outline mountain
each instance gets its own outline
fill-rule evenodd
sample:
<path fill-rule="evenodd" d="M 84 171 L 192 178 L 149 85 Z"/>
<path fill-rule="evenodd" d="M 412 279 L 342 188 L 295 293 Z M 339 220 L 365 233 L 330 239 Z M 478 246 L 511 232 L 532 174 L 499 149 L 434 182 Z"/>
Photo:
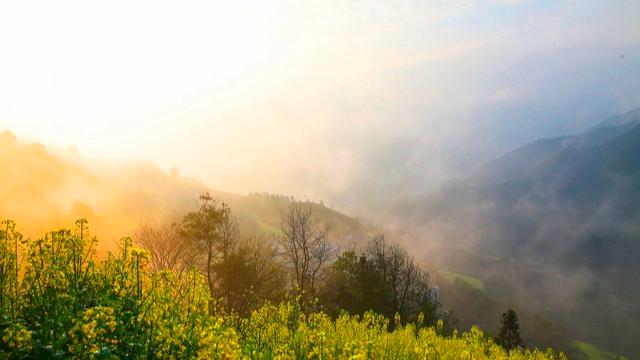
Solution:
<path fill-rule="evenodd" d="M 96 160 L 90 160 L 73 151 L 46 148 L 40 144 L 21 141 L 13 133 L 0 131 L 0 219 L 16 220 L 18 230 L 27 236 L 38 237 L 52 228 L 71 227 L 77 218 L 88 218 L 92 233 L 100 238 L 105 251 L 122 236 L 132 235 L 141 223 L 157 224 L 176 221 L 186 212 L 197 209 L 199 195 L 207 191 L 216 199 L 229 205 L 239 222 L 242 235 L 271 234 L 279 231 L 281 215 L 291 200 L 287 197 L 265 194 L 239 195 L 212 189 L 195 180 L 179 175 L 176 170 L 169 173 L 164 172 L 152 163 Z M 364 237 L 369 230 L 358 221 L 320 204 L 307 202 L 316 217 L 332 225 L 330 236 L 335 242 L 350 243 Z"/>
<path fill-rule="evenodd" d="M 475 185 L 488 185 L 535 176 L 544 166 L 549 167 L 554 163 L 559 166 L 568 165 L 565 161 L 567 156 L 571 156 L 571 152 L 582 153 L 578 155 L 586 160 L 598 161 L 588 153 L 589 149 L 594 149 L 607 143 L 620 136 L 634 130 L 640 123 L 640 109 L 625 114 L 612 117 L 602 122 L 593 128 L 581 134 L 540 140 L 509 153 L 494 161 L 481 167 L 466 179 Z"/>
<path fill-rule="evenodd" d="M 499 315 L 510 306 L 521 316 L 523 333 L 528 346 L 561 348 L 574 340 L 596 344 L 599 348 L 640 359 L 640 347 L 634 334 L 640 333 L 640 285 L 636 276 L 640 268 L 640 109 L 605 120 L 585 133 L 537 141 L 482 166 L 434 193 L 399 200 L 380 210 L 380 220 L 429 270 L 440 289 L 444 305 L 460 315 L 461 325 L 479 324 L 490 331 L 495 328 Z M 288 197 L 265 194 L 238 195 L 215 190 L 172 171 L 168 173 L 147 162 L 119 162 L 87 159 L 73 151 L 46 148 L 39 144 L 20 141 L 12 133 L 0 133 L 0 219 L 10 218 L 18 222 L 18 230 L 34 238 L 51 228 L 71 226 L 76 218 L 87 217 L 92 232 L 109 245 L 121 236 L 132 234 L 141 223 L 166 223 L 197 207 L 197 196 L 206 190 L 230 206 L 244 234 L 278 232 L 280 216 L 290 201 Z M 322 205 L 308 202 L 319 219 L 333 224 L 332 238 L 336 242 L 351 245 L 370 235 L 371 230 L 356 220 Z"/>
<path fill-rule="evenodd" d="M 636 276 L 640 271 L 640 149 L 640 109 L 608 119 L 580 134 L 540 140 L 509 153 L 481 167 L 437 192 L 416 198 L 398 200 L 386 215 L 406 237 L 419 239 L 424 249 L 438 249 L 440 267 L 477 276 L 487 285 L 487 294 L 505 303 L 525 305 L 529 309 L 563 325 L 575 339 L 589 341 L 603 348 L 640 359 L 640 348 L 635 335 L 640 332 L 640 282 Z"/>

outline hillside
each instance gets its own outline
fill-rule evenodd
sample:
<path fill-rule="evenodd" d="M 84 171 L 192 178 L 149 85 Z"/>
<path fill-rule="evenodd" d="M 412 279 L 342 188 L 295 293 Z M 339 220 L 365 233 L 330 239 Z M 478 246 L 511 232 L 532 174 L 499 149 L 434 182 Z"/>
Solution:
<path fill-rule="evenodd" d="M 238 195 L 210 189 L 175 172 L 168 174 L 150 163 L 90 163 L 76 154 L 49 150 L 42 145 L 24 143 L 8 132 L 0 133 L 0 168 L 4 169 L 0 182 L 0 218 L 16 220 L 19 231 L 32 238 L 18 246 L 18 238 L 10 225 L 0 231 L 0 261 L 3 269 L 16 269 L 3 274 L 0 311 L 8 321 L 2 327 L 0 353 L 40 358 L 75 356 L 80 358 L 140 355 L 151 358 L 175 357 L 266 358 L 299 358 L 303 354 L 319 354 L 324 358 L 364 357 L 381 358 L 421 358 L 435 352 L 454 359 L 478 351 L 487 358 L 542 359 L 563 359 L 562 355 L 530 349 L 516 349 L 508 352 L 477 327 L 450 337 L 450 324 L 432 316 L 438 314 L 435 304 L 428 318 L 406 318 L 390 327 L 390 318 L 370 312 L 360 316 L 343 313 L 337 319 L 320 311 L 305 314 L 299 299 L 274 305 L 254 302 L 255 311 L 244 317 L 211 310 L 211 283 L 205 285 L 206 278 L 195 270 L 186 274 L 166 272 L 154 273 L 149 269 L 149 252 L 131 246 L 130 240 L 115 241 L 122 235 L 130 234 L 142 223 L 159 223 L 171 221 L 197 206 L 197 195 L 206 191 L 232 208 L 244 235 L 279 233 L 280 214 L 288 208 L 291 199 L 284 196 L 265 194 Z M 320 204 L 305 202 L 319 220 L 332 224 L 330 239 L 347 249 L 371 235 L 370 230 L 356 220 Z M 113 250 L 112 255 L 92 257 L 93 243 L 84 236 L 84 230 L 55 231 L 43 238 L 38 238 L 47 230 L 69 227 L 80 216 L 88 219 L 91 233 L 99 238 L 98 251 Z M 237 284 L 244 273 L 232 272 L 233 282 Z M 405 253 L 404 267 L 414 258 Z M 15 280 L 6 281 L 8 273 L 15 274 Z"/>
<path fill-rule="evenodd" d="M 1 132 L 0 137 L 0 217 L 14 219 L 25 236 L 36 237 L 53 228 L 72 225 L 76 218 L 87 217 L 92 227 L 92 232 L 102 239 L 102 250 L 109 248 L 121 236 L 130 234 L 142 223 L 154 224 L 175 221 L 186 212 L 198 207 L 197 196 L 204 192 L 209 192 L 217 199 L 228 204 L 239 221 L 241 230 L 247 235 L 255 233 L 271 234 L 278 231 L 281 222 L 280 215 L 287 205 L 290 198 L 263 194 L 246 196 L 228 193 L 209 188 L 195 180 L 179 175 L 176 170 L 167 174 L 153 164 L 146 162 L 123 162 L 91 161 L 74 152 L 51 150 L 39 144 L 23 142 L 10 132 Z M 308 203 L 317 218 L 332 224 L 331 239 L 347 243 L 365 236 L 366 229 L 357 221 L 320 204 Z"/>
<path fill-rule="evenodd" d="M 423 246 L 443 249 L 439 261 L 452 270 L 476 276 L 485 283 L 487 294 L 501 301 L 525 305 L 528 309 L 554 319 L 568 330 L 574 338 L 594 343 L 599 347 L 635 358 L 640 356 L 640 349 L 633 334 L 640 330 L 640 292 L 635 274 L 640 270 L 637 260 L 640 256 L 640 120 L 640 111 L 636 110 L 604 121 L 597 126 L 581 134 L 537 141 L 514 151 L 474 171 L 464 178 L 451 183 L 439 192 L 412 199 L 399 200 L 387 215 L 399 223 L 398 229 L 419 229 L 420 233 L 405 231 L 412 236 L 422 236 Z"/>

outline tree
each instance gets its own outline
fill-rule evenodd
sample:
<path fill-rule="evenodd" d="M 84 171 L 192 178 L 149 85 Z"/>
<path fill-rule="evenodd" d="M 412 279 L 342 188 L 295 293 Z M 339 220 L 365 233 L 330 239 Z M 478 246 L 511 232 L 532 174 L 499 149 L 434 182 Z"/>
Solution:
<path fill-rule="evenodd" d="M 235 252 L 239 241 L 239 225 L 237 219 L 232 214 L 230 208 L 223 203 L 221 208 L 222 214 L 222 220 L 218 227 L 221 241 L 220 250 L 223 262 L 229 255 Z"/>
<path fill-rule="evenodd" d="M 327 236 L 331 226 L 327 224 L 321 224 L 313 217 L 311 208 L 294 201 L 292 201 L 282 217 L 281 234 L 277 239 L 283 258 L 293 274 L 294 285 L 299 294 L 306 296 L 315 296 L 317 286 L 325 266 L 335 255 L 335 249 L 329 242 Z"/>
<path fill-rule="evenodd" d="M 404 322 L 420 320 L 420 325 L 435 325 L 438 319 L 446 320 L 448 325 L 453 320 L 450 314 L 441 311 L 441 306 L 430 285 L 428 274 L 420 269 L 404 249 L 396 244 L 389 244 L 381 234 L 369 241 L 364 253 L 357 255 L 353 250 L 342 253 L 330 268 L 321 296 L 329 314 L 336 315 L 343 309 L 355 314 L 361 314 L 372 309 L 392 320 L 398 313 Z"/>
<path fill-rule="evenodd" d="M 163 225 L 155 227 L 144 224 L 139 226 L 134 235 L 134 242 L 148 251 L 150 255 L 150 261 L 151 269 L 155 272 L 159 272 L 165 270 L 172 270 L 180 277 L 196 264 L 196 259 L 198 255 L 196 248 L 187 237 L 182 235 L 177 225 Z"/>
<path fill-rule="evenodd" d="M 508 311 L 502 314 L 501 320 L 501 324 L 498 336 L 496 338 L 496 342 L 500 345 L 507 350 L 524 347 L 524 344 L 519 332 L 519 323 L 518 318 L 515 311 L 510 308 Z"/>
<path fill-rule="evenodd" d="M 245 240 L 240 241 L 236 249 L 223 260 L 215 266 L 218 285 L 224 295 L 226 312 L 235 312 L 241 315 L 246 315 L 266 302 L 277 302 L 282 300 L 286 283 L 286 272 L 282 264 L 277 261 L 277 254 L 272 244 L 266 242 L 262 237 L 251 237 Z"/>
<path fill-rule="evenodd" d="M 429 275 L 420 269 L 404 248 L 397 244 L 390 244 L 385 240 L 384 235 L 377 235 L 368 245 L 368 256 L 382 281 L 381 285 L 385 293 L 385 309 L 381 311 L 391 316 L 397 313 L 407 319 L 415 315 L 422 310 L 433 306 L 437 301 L 429 283 Z M 432 315 L 431 312 L 423 315 Z"/>
<path fill-rule="evenodd" d="M 326 311 L 336 317 L 343 309 L 352 314 L 357 314 L 361 315 L 368 310 L 378 311 L 383 307 L 385 291 L 380 274 L 365 254 L 358 255 L 353 249 L 342 253 L 331 266 L 320 293 L 320 298 Z"/>
<path fill-rule="evenodd" d="M 237 222 L 232 215 L 229 207 L 223 203 L 219 205 L 207 192 L 199 197 L 201 203 L 198 211 L 189 213 L 184 216 L 181 225 L 180 234 L 188 239 L 199 254 L 197 260 L 203 272 L 206 276 L 210 292 L 213 298 L 221 294 L 217 293 L 218 288 L 216 282 L 215 266 L 220 262 L 226 260 L 237 244 L 238 239 Z"/>

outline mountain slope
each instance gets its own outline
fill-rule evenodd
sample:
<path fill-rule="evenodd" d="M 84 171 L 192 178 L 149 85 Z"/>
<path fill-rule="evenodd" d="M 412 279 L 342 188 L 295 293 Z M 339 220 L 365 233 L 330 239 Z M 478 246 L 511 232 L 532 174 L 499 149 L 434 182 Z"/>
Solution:
<path fill-rule="evenodd" d="M 185 212 L 197 209 L 199 193 L 209 192 L 217 199 L 228 204 L 239 221 L 241 232 L 245 235 L 256 233 L 270 234 L 278 231 L 280 224 L 280 214 L 288 207 L 289 198 L 269 195 L 254 195 L 246 196 L 228 193 L 211 189 L 194 180 L 181 176 L 177 172 L 165 173 L 151 163 L 90 161 L 76 154 L 50 150 L 41 145 L 22 142 L 9 132 L 0 132 L 0 219 L 11 219 L 17 222 L 18 230 L 31 237 L 38 237 L 51 228 L 70 227 L 77 218 L 84 217 L 89 220 L 92 232 L 99 237 L 106 248 L 120 237 L 132 234 L 141 223 L 156 224 L 178 220 Z M 306 203 L 320 220 L 332 224 L 331 238 L 335 241 L 349 242 L 365 236 L 366 229 L 357 221 L 320 204 Z"/>
<path fill-rule="evenodd" d="M 640 270 L 640 145 L 640 109 L 606 120 L 588 131 L 577 135 L 541 140 L 514 151 L 478 169 L 465 178 L 450 184 L 439 192 L 418 198 L 399 201 L 387 215 L 395 220 L 399 229 L 418 229 L 419 233 L 408 231 L 409 236 L 422 238 L 425 248 L 440 248 L 440 263 L 453 270 L 478 276 L 487 286 L 487 292 L 505 302 L 523 304 L 534 311 L 559 320 L 570 330 L 575 338 L 591 341 L 601 347 L 636 358 L 640 356 L 640 347 L 632 334 L 640 332 L 640 284 L 636 275 Z"/>

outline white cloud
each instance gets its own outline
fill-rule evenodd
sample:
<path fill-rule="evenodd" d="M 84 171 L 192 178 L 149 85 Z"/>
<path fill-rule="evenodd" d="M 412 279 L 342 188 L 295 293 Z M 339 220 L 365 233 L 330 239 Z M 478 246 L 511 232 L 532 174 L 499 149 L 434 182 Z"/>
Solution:
<path fill-rule="evenodd" d="M 526 2 L 528 0 L 490 0 L 491 5 L 492 4 L 505 5 L 513 6 L 522 4 Z"/>
<path fill-rule="evenodd" d="M 125 1 L 105 3 L 98 8 L 81 1 L 66 6 L 43 1 L 44 9 L 15 3 L 0 4 L 0 41 L 7 56 L 0 57 L 0 128 L 7 127 L 22 136 L 60 145 L 76 144 L 83 153 L 151 159 L 166 168 L 176 164 L 183 173 L 231 191 L 264 190 L 301 194 L 339 192 L 368 161 L 378 161 L 374 154 L 386 144 L 408 140 L 418 142 L 419 154 L 404 149 L 393 161 L 401 163 L 415 158 L 446 162 L 446 157 L 468 151 L 469 143 L 478 128 L 496 128 L 501 122 L 527 113 L 497 114 L 491 111 L 533 104 L 541 98 L 561 103 L 582 89 L 606 89 L 623 103 L 637 103 L 637 77 L 627 77 L 622 66 L 636 59 L 633 52 L 640 40 L 633 11 L 617 6 L 570 3 L 523 4 L 521 8 L 499 8 L 491 4 L 519 5 L 523 0 L 452 0 L 375 2 L 362 0 L 273 1 L 269 2 L 246 0 L 240 5 L 212 8 L 211 2 L 190 2 L 176 7 L 150 1 L 144 5 L 130 6 Z M 605 52 L 612 52 L 615 67 L 593 60 Z M 581 100 L 589 114 L 599 104 Z M 482 116 L 496 121 L 483 127 Z M 543 116 L 560 117 L 550 111 Z M 624 50 L 625 62 L 617 57 Z"/>
<path fill-rule="evenodd" d="M 510 87 L 505 86 L 498 89 L 493 92 L 489 98 L 489 102 L 495 104 L 499 104 L 514 103 L 518 102 L 522 100 L 522 95 L 516 90 Z"/>

